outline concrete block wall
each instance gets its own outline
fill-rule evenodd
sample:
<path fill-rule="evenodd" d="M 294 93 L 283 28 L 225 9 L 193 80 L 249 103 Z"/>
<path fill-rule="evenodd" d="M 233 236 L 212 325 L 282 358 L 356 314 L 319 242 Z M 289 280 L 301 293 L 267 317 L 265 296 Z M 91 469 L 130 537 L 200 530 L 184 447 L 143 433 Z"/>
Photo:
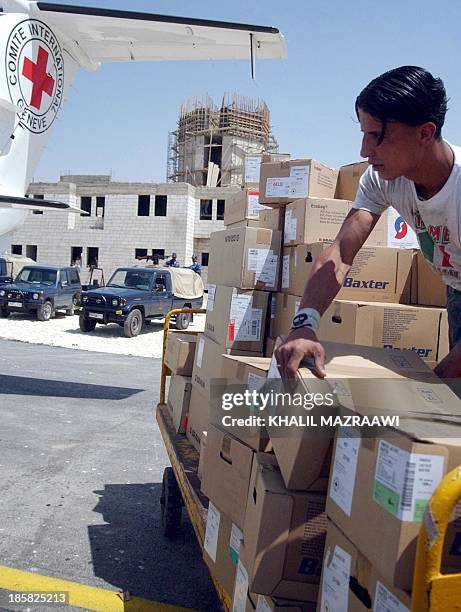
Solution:
<path fill-rule="evenodd" d="M 51 199 L 69 202 L 80 207 L 82 196 L 92 196 L 92 209 L 90 217 L 77 214 L 47 211 L 40 216 L 30 212 L 24 225 L 13 233 L 10 244 L 21 244 L 25 255 L 27 245 L 37 245 L 37 262 L 67 265 L 71 263 L 71 247 L 82 247 L 82 276 L 86 280 L 88 247 L 98 247 L 98 264 L 104 268 L 106 281 L 116 268 L 136 263 L 135 249 L 147 249 L 150 255 L 152 249 L 164 249 L 166 257 L 176 252 L 181 265 L 191 265 L 191 254 L 196 252 L 201 262 L 201 252 L 207 252 L 210 233 L 223 228 L 223 220 L 217 221 L 217 199 L 225 199 L 240 188 L 217 188 L 195 187 L 185 183 L 130 183 L 112 182 L 109 176 L 85 176 L 65 175 L 59 183 L 32 183 L 29 188 L 29 193 Z M 212 221 L 200 220 L 200 199 L 213 199 Z M 167 195 L 167 216 L 154 216 L 155 195 Z M 138 216 L 138 195 L 150 195 L 150 216 Z M 105 196 L 104 217 L 96 217 L 96 196 Z M 204 280 L 206 280 L 206 268 L 204 268 Z"/>

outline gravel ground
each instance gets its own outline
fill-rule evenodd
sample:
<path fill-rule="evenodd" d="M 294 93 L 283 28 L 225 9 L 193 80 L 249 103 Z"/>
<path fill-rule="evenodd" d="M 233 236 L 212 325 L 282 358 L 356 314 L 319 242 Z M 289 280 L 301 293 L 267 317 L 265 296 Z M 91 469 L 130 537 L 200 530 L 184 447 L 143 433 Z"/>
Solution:
<path fill-rule="evenodd" d="M 122 329 L 114 323 L 106 326 L 98 325 L 94 331 L 89 333 L 84 333 L 79 329 L 78 316 L 65 316 L 58 312 L 55 318 L 47 322 L 41 322 L 31 317 L 19 314 L 13 314 L 7 319 L 0 318 L 0 338 L 29 343 L 116 354 L 160 358 L 162 353 L 163 324 L 162 320 L 155 321 L 144 328 L 139 336 L 132 338 L 124 337 Z M 205 314 L 194 315 L 194 323 L 188 328 L 202 331 L 204 327 Z"/>

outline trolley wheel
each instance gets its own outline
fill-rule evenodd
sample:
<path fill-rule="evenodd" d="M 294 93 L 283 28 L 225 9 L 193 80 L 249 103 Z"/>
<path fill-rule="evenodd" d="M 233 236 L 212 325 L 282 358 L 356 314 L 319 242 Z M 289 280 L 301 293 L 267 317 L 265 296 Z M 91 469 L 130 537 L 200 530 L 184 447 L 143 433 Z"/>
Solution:
<path fill-rule="evenodd" d="M 165 536 L 169 538 L 174 537 L 180 525 L 181 521 L 183 501 L 180 490 L 178 486 L 174 472 L 170 466 L 164 469 L 162 484 L 162 494 L 160 499 L 163 530 Z"/>

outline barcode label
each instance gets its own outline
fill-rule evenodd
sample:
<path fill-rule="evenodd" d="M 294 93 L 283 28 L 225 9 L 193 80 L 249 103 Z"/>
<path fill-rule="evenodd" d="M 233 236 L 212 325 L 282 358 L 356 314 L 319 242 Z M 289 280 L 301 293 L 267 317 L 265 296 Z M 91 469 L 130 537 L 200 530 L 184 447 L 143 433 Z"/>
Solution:
<path fill-rule="evenodd" d="M 415 480 L 416 463 L 412 462 L 408 462 L 405 473 L 405 477 L 401 504 L 402 510 L 412 509 L 412 504 Z"/>
<path fill-rule="evenodd" d="M 429 499 L 443 477 L 444 471 L 444 457 L 437 455 L 429 455 L 417 453 L 410 453 L 381 439 L 380 441 L 375 473 L 375 480 L 373 494 L 374 501 L 402 521 L 415 522 L 421 522 Z"/>

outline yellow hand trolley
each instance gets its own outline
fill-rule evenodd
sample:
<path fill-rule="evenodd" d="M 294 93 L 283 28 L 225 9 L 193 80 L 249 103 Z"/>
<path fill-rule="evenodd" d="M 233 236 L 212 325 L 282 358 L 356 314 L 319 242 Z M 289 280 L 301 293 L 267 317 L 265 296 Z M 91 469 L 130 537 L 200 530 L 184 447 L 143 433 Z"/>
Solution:
<path fill-rule="evenodd" d="M 199 454 L 186 437 L 180 434 L 176 434 L 165 397 L 166 378 L 172 374 L 164 362 L 167 338 L 171 318 L 181 313 L 195 314 L 207 312 L 202 308 L 193 309 L 176 309 L 169 312 L 165 319 L 164 328 L 160 396 L 160 400 L 156 410 L 156 418 L 167 452 L 171 465 L 165 469 L 163 476 L 161 502 L 162 521 L 164 533 L 167 537 L 173 537 L 180 524 L 183 506 L 187 511 L 201 549 L 203 550 L 207 517 L 208 499 L 200 493 L 200 482 L 197 475 L 199 458 Z M 219 599 L 225 611 L 229 612 L 232 607 L 231 597 L 212 574 L 211 576 Z M 180 333 L 197 334 L 196 331 L 181 330 Z"/>
<path fill-rule="evenodd" d="M 461 574 L 441 574 L 442 554 L 447 527 L 454 508 L 461 498 L 461 466 L 447 474 L 435 491 L 428 504 L 418 538 L 412 597 L 412 612 L 448 612 L 461 611 Z"/>

